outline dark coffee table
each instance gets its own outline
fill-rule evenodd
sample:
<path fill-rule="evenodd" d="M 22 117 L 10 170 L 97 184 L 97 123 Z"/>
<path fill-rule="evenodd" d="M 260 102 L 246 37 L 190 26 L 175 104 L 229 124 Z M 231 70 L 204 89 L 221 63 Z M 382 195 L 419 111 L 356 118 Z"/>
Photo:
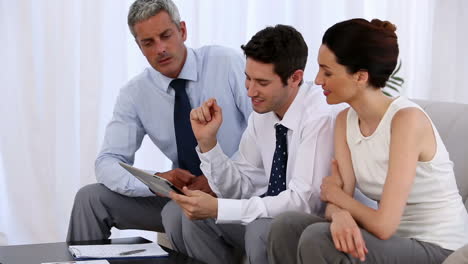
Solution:
<path fill-rule="evenodd" d="M 73 258 L 68 250 L 68 243 L 64 242 L 58 243 L 51 243 L 9 246 L 0 246 L 0 264 L 38 264 L 46 262 L 71 261 Z M 130 259 L 108 260 L 112 264 L 122 264 L 126 263 L 139 264 L 180 264 L 184 263 L 197 264 L 203 264 L 203 263 L 167 248 L 161 247 L 170 254 L 168 257 L 153 258 L 135 259 L 135 258 Z M 150 241 L 140 237 L 136 237 L 132 238 L 124 238 L 105 240 L 83 241 L 75 243 L 69 243 L 75 245 L 109 244 L 132 244 L 149 243 Z"/>

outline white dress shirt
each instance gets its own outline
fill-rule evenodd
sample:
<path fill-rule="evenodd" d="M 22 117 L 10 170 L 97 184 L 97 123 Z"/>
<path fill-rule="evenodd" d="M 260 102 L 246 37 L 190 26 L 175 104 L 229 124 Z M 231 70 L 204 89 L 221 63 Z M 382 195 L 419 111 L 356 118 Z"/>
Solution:
<path fill-rule="evenodd" d="M 274 217 L 279 214 L 286 211 L 296 211 L 318 214 L 322 212 L 323 204 L 320 200 L 320 187 L 323 177 L 328 176 L 333 152 L 333 141 L 335 118 L 338 112 L 342 107 L 328 106 L 322 90 L 306 82 L 300 88 L 293 102 L 281 121 L 274 112 L 260 114 L 253 112 L 249 118 L 248 125 L 241 139 L 238 153 L 231 159 L 226 155 L 218 144 L 211 150 L 202 154 L 197 146 L 197 151 L 201 161 L 201 168 L 207 178 L 212 189 L 218 196 L 218 212 L 217 223 L 236 223 L 247 224 L 258 218 Z M 259 197 L 267 192 L 276 140 L 274 124 L 281 124 L 288 128 L 287 138 L 288 152 L 286 179 L 287 189 L 276 196 Z"/>

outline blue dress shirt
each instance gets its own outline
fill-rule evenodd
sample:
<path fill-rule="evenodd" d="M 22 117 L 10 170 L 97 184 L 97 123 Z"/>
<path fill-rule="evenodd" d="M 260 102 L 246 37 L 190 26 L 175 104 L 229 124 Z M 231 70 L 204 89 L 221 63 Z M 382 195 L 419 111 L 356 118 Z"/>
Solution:
<path fill-rule="evenodd" d="M 121 90 L 114 108 L 113 117 L 106 129 L 102 149 L 96 160 L 95 167 L 97 180 L 113 191 L 129 196 L 149 196 L 153 195 L 144 184 L 120 167 L 118 160 L 133 165 L 135 153 L 141 145 L 144 136 L 148 135 L 152 141 L 173 163 L 173 168 L 178 168 L 177 152 L 173 117 L 175 92 L 169 85 L 172 79 L 163 75 L 149 67 L 125 85 Z M 247 95 L 244 71 L 245 61 L 242 55 L 230 49 L 218 46 L 206 46 L 199 49 L 193 49 L 187 48 L 187 56 L 186 61 L 178 78 L 187 79 L 186 89 L 192 108 L 198 107 L 209 98 L 214 97 L 223 110 L 223 123 L 219 130 L 217 137 L 220 146 L 227 155 L 232 156 L 238 149 L 241 136 L 247 125 L 248 118 L 252 110 L 251 102 Z"/>

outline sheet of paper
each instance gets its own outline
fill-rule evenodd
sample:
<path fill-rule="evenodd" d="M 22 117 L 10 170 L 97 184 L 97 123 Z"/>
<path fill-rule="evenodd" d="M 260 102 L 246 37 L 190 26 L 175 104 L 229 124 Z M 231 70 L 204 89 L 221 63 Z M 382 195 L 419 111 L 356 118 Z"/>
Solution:
<path fill-rule="evenodd" d="M 89 260 L 87 261 L 73 261 L 57 262 L 53 262 L 41 263 L 44 264 L 108 264 L 110 263 L 106 260 Z"/>
<path fill-rule="evenodd" d="M 78 259 L 83 258 L 123 258 L 146 257 L 153 257 L 166 256 L 169 254 L 161 248 L 157 243 L 147 243 L 143 244 L 117 244 L 95 245 L 72 245 L 68 247 L 73 256 Z M 130 253 L 134 251 L 136 253 Z"/>

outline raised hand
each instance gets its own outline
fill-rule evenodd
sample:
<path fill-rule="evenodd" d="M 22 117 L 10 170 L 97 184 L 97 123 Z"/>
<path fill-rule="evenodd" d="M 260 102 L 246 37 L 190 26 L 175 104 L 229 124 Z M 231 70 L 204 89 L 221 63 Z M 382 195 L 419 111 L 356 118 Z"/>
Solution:
<path fill-rule="evenodd" d="M 180 189 L 191 184 L 192 182 L 196 177 L 188 171 L 183 169 L 177 168 L 175 169 L 161 173 L 156 173 L 156 175 L 164 178 L 168 180 L 173 184 Z"/>
<path fill-rule="evenodd" d="M 321 186 L 321 193 L 320 197 L 322 201 L 327 202 L 332 202 L 333 198 L 337 193 L 338 192 L 342 191 L 343 186 L 343 182 L 339 171 L 338 164 L 336 160 L 332 160 L 331 169 L 331 175 L 323 178 Z"/>
<path fill-rule="evenodd" d="M 361 261 L 365 261 L 365 257 L 368 252 L 365 242 L 362 236 L 361 230 L 354 220 L 349 212 L 345 211 L 341 211 L 333 214 L 332 218 L 332 222 L 330 226 L 330 230 L 334 244 L 336 249 L 345 253 L 351 254 L 354 258 L 358 258 Z"/>
<path fill-rule="evenodd" d="M 199 147 L 202 152 L 206 152 L 210 150 L 215 146 L 217 142 L 216 137 L 218 130 L 222 123 L 222 110 L 219 106 L 214 98 L 210 98 L 210 99 L 203 103 L 200 107 L 192 109 L 190 116 L 191 124 L 195 137 L 198 142 Z"/>
<path fill-rule="evenodd" d="M 170 192 L 169 197 L 175 201 L 182 209 L 187 217 L 192 220 L 195 220 L 211 218 L 217 218 L 218 200 L 212 196 L 204 192 L 197 190 L 194 191 L 190 190 L 185 186 L 182 190 L 185 195 L 181 195 L 174 192 Z"/>

